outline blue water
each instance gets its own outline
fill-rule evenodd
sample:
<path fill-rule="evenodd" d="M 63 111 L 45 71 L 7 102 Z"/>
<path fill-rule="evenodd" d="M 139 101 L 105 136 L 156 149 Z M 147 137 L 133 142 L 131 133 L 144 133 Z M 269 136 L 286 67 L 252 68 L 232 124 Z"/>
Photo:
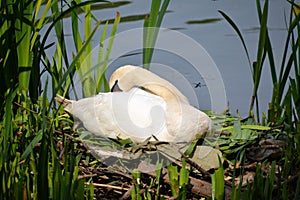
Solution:
<path fill-rule="evenodd" d="M 222 18 L 218 11 L 221 10 L 231 17 L 241 30 L 245 40 L 250 56 L 251 62 L 255 61 L 259 30 L 258 31 L 259 23 L 254 0 L 230 0 L 224 1 L 218 0 L 214 1 L 210 0 L 201 1 L 197 0 L 182 1 L 176 0 L 172 0 L 168 8 L 170 12 L 166 14 L 161 27 L 172 29 L 184 34 L 193 39 L 205 49 L 211 57 L 218 69 L 224 82 L 226 95 L 226 104 L 228 104 L 232 113 L 238 112 L 243 116 L 247 115 L 253 87 L 250 68 L 242 44 L 232 28 L 224 19 L 210 23 L 202 24 L 187 24 L 186 22 L 192 20 L 198 20 Z M 169 66 L 176 69 L 177 74 L 167 70 L 159 70 L 159 67 L 153 67 L 152 70 L 169 80 L 187 95 L 192 104 L 203 109 L 211 109 L 211 102 L 208 89 L 206 85 L 208 77 L 203 77 L 196 72 L 184 58 L 179 58 L 167 52 L 161 51 L 156 51 L 153 60 L 154 62 Z M 287 1 L 279 0 L 271 0 L 269 6 L 269 15 L 268 26 L 270 30 L 270 36 L 273 47 L 275 59 L 278 65 L 281 61 L 282 51 L 286 34 L 284 14 L 288 15 L 290 6 Z M 117 8 L 95 11 L 94 14 L 99 19 L 105 19 L 114 18 L 116 12 L 118 12 L 123 16 L 142 14 L 149 12 L 151 1 L 132 0 L 129 4 Z M 267 64 L 262 75 L 262 79 L 259 92 L 260 111 L 266 111 L 268 103 L 271 97 L 272 87 L 270 76 Z M 141 55 L 137 55 L 115 60 L 108 69 L 108 76 L 116 67 L 126 64 L 142 65 Z M 118 28 L 118 33 L 137 28 L 143 27 L 143 21 L 128 22 L 121 23 Z M 183 79 L 188 80 L 189 88 L 185 87 L 181 80 L 180 75 Z M 100 27 L 97 38 L 99 38 L 102 28 Z M 195 87 L 197 83 L 201 83 L 202 87 Z M 68 19 L 65 24 L 67 28 L 69 24 Z M 71 34 L 71 29 L 68 31 L 66 27 L 67 32 Z M 97 39 L 93 40 L 97 45 Z M 68 42 L 72 43 L 71 38 Z"/>

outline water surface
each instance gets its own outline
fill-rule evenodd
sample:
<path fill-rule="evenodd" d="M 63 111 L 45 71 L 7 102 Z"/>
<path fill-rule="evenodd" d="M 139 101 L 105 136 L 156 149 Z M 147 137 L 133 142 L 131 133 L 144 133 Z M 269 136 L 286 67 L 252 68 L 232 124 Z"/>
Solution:
<path fill-rule="evenodd" d="M 231 27 L 222 17 L 217 10 L 221 10 L 231 17 L 241 30 L 247 45 L 252 63 L 255 60 L 259 29 L 259 24 L 254 0 L 229 0 L 225 1 L 217 0 L 216 1 L 208 0 L 204 1 L 194 0 L 184 1 L 172 0 L 168 8 L 168 12 L 163 21 L 162 27 L 178 31 L 192 38 L 205 48 L 216 64 L 224 81 L 228 104 L 232 113 L 235 113 L 237 109 L 242 116 L 247 116 L 253 86 L 250 68 L 240 40 Z M 177 70 L 189 83 L 193 91 L 186 91 L 182 88 L 179 75 L 175 73 L 159 71 L 159 68 L 153 69 L 156 73 L 159 73 L 168 79 L 178 87 L 194 102 L 195 94 L 198 101 L 200 109 L 211 109 L 208 90 L 205 86 L 206 77 L 202 77 L 198 74 L 194 72 L 187 62 L 183 59 L 162 51 L 156 51 L 153 60 L 155 62 L 170 66 Z M 271 0 L 269 6 L 269 15 L 268 26 L 270 30 L 270 36 L 273 47 L 275 59 L 278 65 L 281 60 L 283 46 L 286 33 L 284 18 L 284 13 L 289 13 L 289 2 L 280 0 Z M 114 8 L 95 10 L 94 15 L 99 19 L 113 19 L 117 11 L 123 16 L 141 16 L 149 12 L 151 1 L 132 0 L 121 6 Z M 266 111 L 268 102 L 270 101 L 272 88 L 268 66 L 263 70 L 262 81 L 259 90 L 259 98 L 261 111 Z M 142 65 L 141 55 L 137 55 L 115 60 L 112 65 L 108 70 L 108 76 L 117 67 L 126 64 Z M 131 29 L 144 27 L 142 19 L 129 22 L 121 22 L 118 28 L 118 33 Z M 72 33 L 67 27 L 71 23 L 66 21 L 66 32 Z M 101 32 L 102 28 L 100 27 L 98 36 Z M 195 87 L 197 84 L 202 87 Z M 97 40 L 93 40 L 97 44 Z"/>

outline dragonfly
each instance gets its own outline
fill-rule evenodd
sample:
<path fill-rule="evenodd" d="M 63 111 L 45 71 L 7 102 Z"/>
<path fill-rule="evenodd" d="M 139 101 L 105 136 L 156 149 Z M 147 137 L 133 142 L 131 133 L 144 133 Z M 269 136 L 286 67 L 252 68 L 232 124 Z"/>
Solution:
<path fill-rule="evenodd" d="M 205 86 L 207 85 L 200 83 L 202 82 L 197 82 L 199 83 L 194 83 L 195 87 L 194 85 L 194 88 L 198 88 L 199 87 L 200 88 L 204 86 Z"/>

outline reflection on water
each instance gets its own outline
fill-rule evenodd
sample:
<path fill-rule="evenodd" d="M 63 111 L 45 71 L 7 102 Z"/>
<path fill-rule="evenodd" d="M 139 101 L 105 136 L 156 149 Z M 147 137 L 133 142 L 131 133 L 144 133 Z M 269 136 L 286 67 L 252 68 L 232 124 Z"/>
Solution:
<path fill-rule="evenodd" d="M 194 20 L 190 20 L 185 23 L 187 24 L 206 24 L 215 23 L 222 20 L 222 18 L 206 18 L 208 19 Z"/>

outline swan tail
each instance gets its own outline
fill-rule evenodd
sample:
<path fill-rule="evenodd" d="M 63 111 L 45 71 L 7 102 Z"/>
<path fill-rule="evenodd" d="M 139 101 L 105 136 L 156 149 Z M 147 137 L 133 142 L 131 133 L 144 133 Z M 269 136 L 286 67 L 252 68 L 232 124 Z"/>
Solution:
<path fill-rule="evenodd" d="M 72 107 L 72 105 L 73 101 L 65 98 L 66 97 L 61 96 L 57 94 L 55 98 L 55 99 L 58 103 L 62 104 L 62 105 L 67 112 L 71 113 Z"/>

